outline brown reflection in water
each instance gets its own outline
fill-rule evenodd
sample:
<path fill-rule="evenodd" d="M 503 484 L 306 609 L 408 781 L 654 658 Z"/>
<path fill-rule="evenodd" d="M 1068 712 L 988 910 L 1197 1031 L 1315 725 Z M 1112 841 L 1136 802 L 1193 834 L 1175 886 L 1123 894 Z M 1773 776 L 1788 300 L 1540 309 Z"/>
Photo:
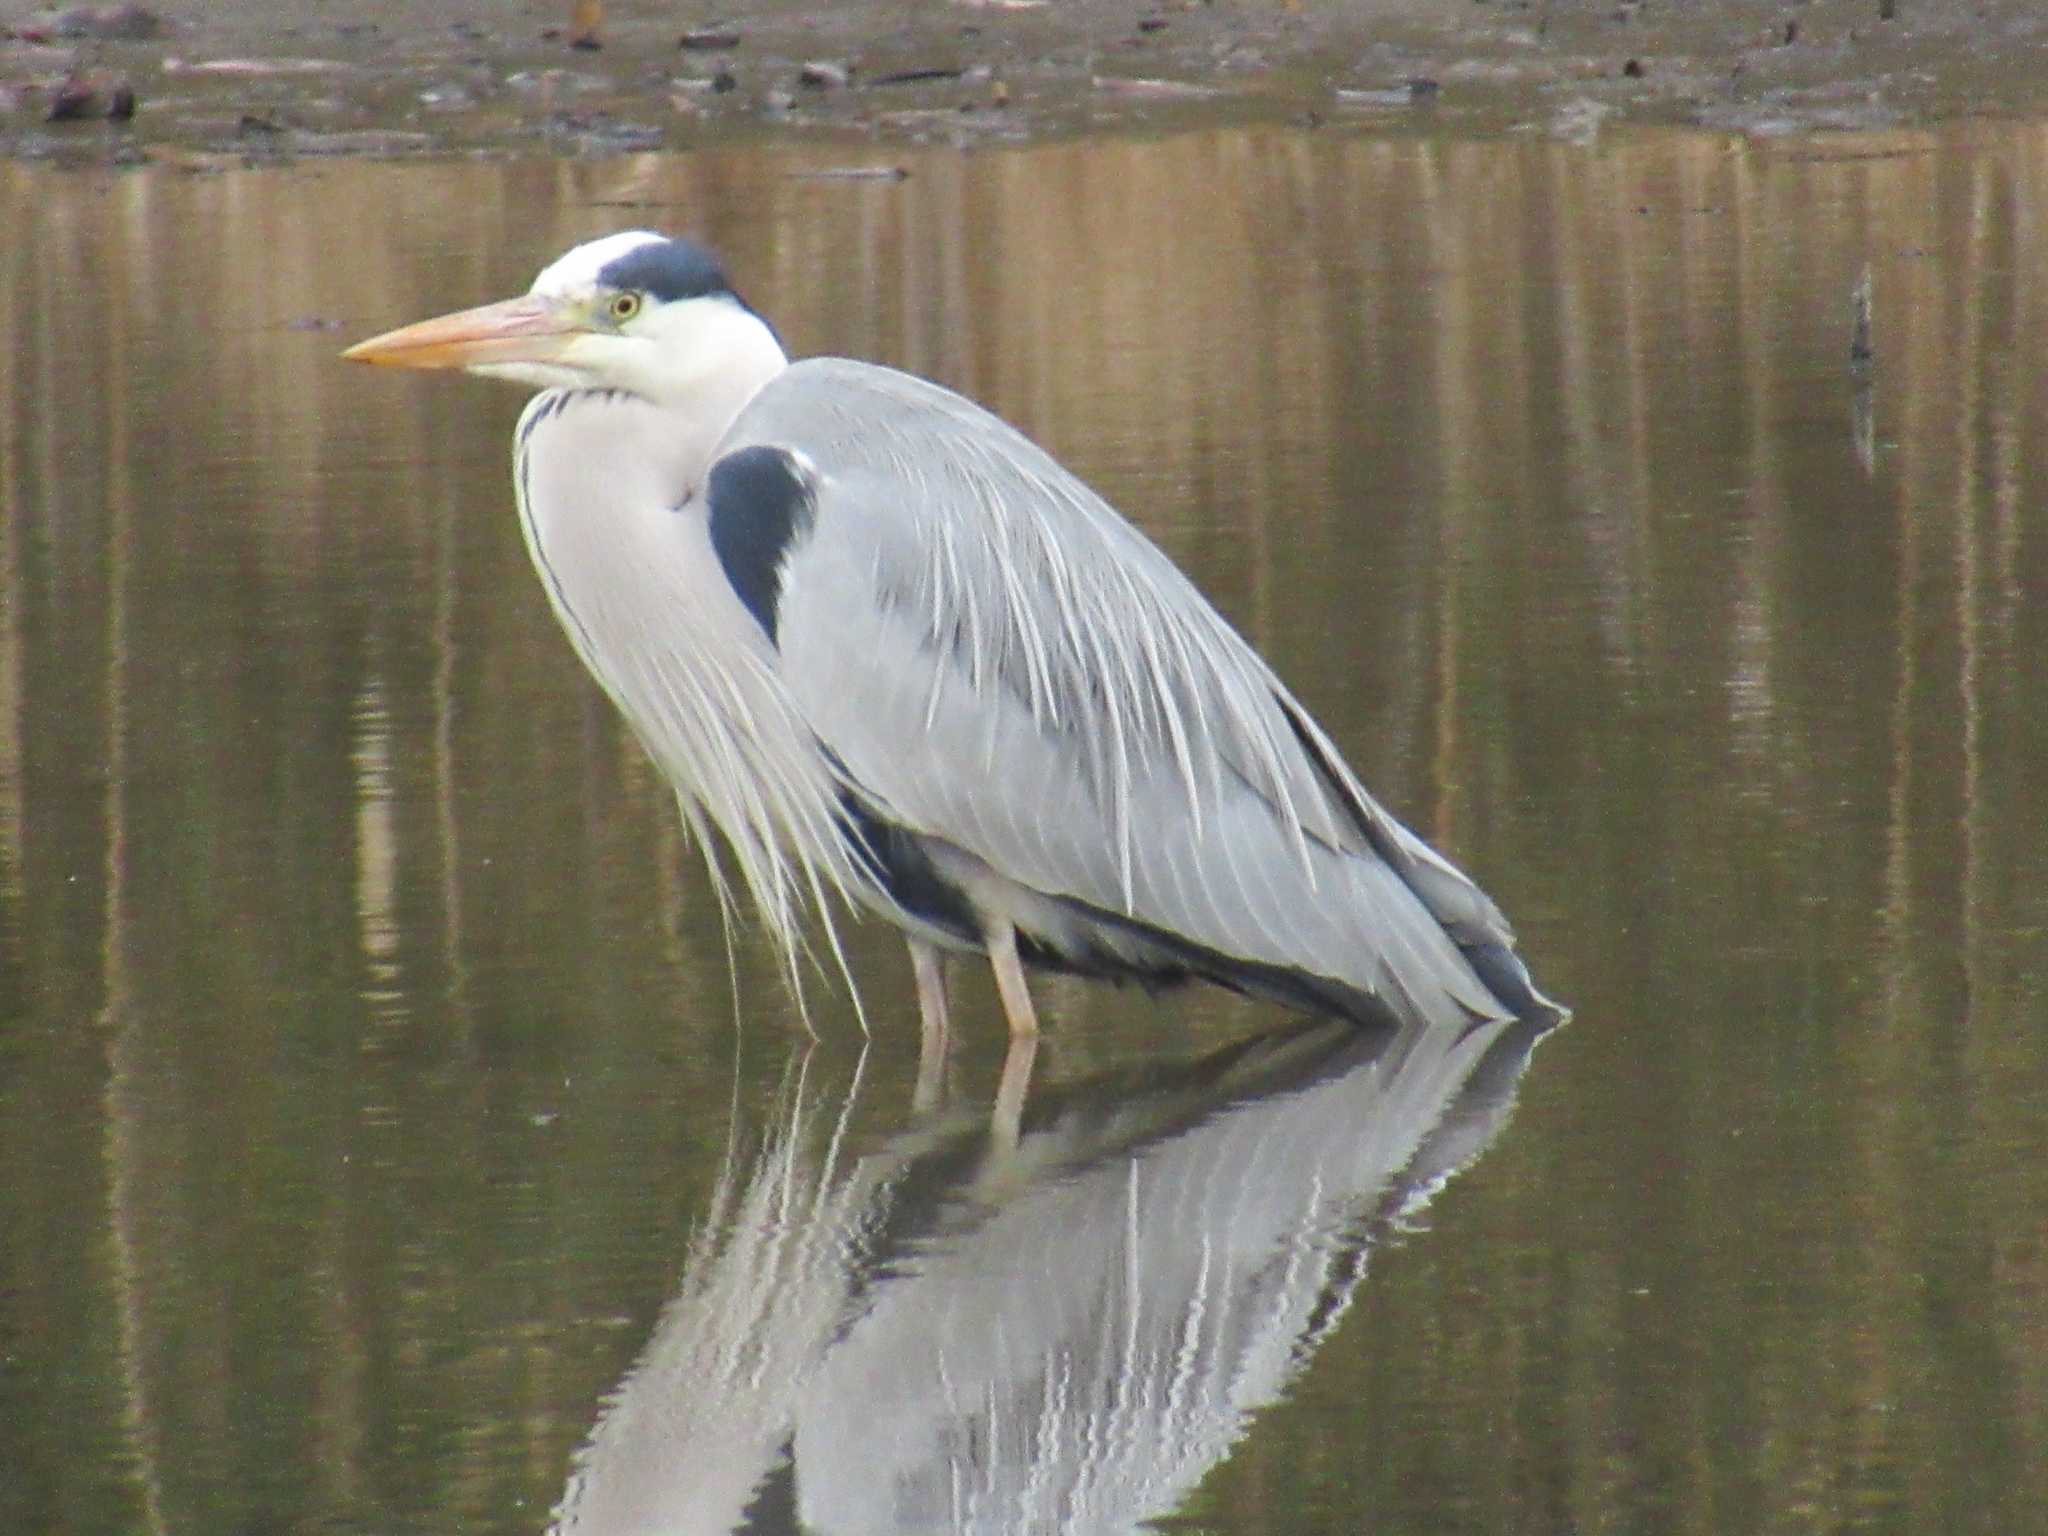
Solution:
<path fill-rule="evenodd" d="M 743 935 L 737 1010 L 716 917 L 660 784 L 578 672 L 535 590 L 507 503 L 512 392 L 367 375 L 334 362 L 343 337 L 514 290 L 572 240 L 640 222 L 708 234 L 794 346 L 893 361 L 967 390 L 1047 442 L 1149 527 L 1265 650 L 1406 816 L 1473 866 L 1519 918 L 1543 979 L 1582 1011 L 1500 1156 L 1474 1208 L 1500 1242 L 1439 1256 L 1481 1324 L 1388 1280 L 1395 1363 L 1444 1373 L 1434 1438 L 1485 1465 L 1486 1529 L 1551 1499 L 1580 1523 L 1823 1524 L 1870 1499 L 1925 1526 L 2048 1505 L 2048 1195 L 2036 1105 L 2048 880 L 2044 655 L 2042 272 L 2048 128 L 2004 125 L 1774 146 L 1650 133 L 1579 147 L 1232 134 L 914 159 L 902 185 L 796 180 L 831 150 L 93 179 L 0 165 L 8 339 L 0 363 L 0 926 L 32 1043 L 0 1093 L 9 1322 L 47 1361 L 87 1361 L 49 1405 L 107 1440 L 68 1461 L 52 1428 L 28 1448 L 40 1467 L 154 1528 L 213 1527 L 282 1499 L 439 1522 L 502 1520 L 515 1497 L 546 1498 L 668 1272 L 719 1154 L 730 1041 L 789 1028 L 769 965 Z M 1062 985 L 1054 1065 L 1076 1070 L 1230 1031 L 1257 1011 L 1211 1000 L 1165 1010 Z M 1281 1528 L 1320 1431 L 1289 1439 L 1283 1410 L 1211 1491 L 1252 1529 Z M 1846 301 L 1866 263 L 1875 276 L 1874 468 L 1855 459 Z M 860 957 L 884 1040 L 914 1038 L 893 946 L 869 934 Z M 1369 1493 L 1383 1510 L 1444 1474 L 1396 1455 Z M 1352 1429 L 1399 1421 L 1392 1388 L 1347 1405 Z"/>

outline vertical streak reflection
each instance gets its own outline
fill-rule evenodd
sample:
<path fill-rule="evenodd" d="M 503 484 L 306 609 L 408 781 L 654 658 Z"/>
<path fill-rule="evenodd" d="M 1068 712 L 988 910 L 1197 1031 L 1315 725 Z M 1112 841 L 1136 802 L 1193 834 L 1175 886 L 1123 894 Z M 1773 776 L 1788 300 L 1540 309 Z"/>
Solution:
<path fill-rule="evenodd" d="M 356 834 L 356 908 L 361 946 L 368 982 L 362 993 L 374 1016 L 387 1022 L 403 1014 L 405 1005 L 399 962 L 401 930 L 397 899 L 399 834 L 395 822 L 392 775 L 393 737 L 383 682 L 374 673 L 365 678 L 351 711 L 350 759 L 354 779 Z"/>
<path fill-rule="evenodd" d="M 102 808 L 103 860 L 102 1008 L 98 1032 L 108 1041 L 104 1099 L 110 1242 L 123 1384 L 123 1417 L 148 1531 L 168 1530 L 161 1470 L 166 1455 L 151 1393 L 150 1361 L 155 1343 L 148 1326 L 149 1282 L 144 1260 L 150 1110 L 143 1034 L 149 1017 L 132 989 L 128 960 L 130 707 L 134 695 L 131 637 L 136 562 L 131 380 L 114 366 L 107 371 L 104 398 L 106 543 L 105 669 L 102 686 L 106 771 Z M 130 310 L 115 304 L 104 314 L 106 357 L 117 362 L 128 353 Z M 42 355 L 59 356 L 55 339 L 45 339 Z M 55 303 L 37 309 L 54 313 Z"/>

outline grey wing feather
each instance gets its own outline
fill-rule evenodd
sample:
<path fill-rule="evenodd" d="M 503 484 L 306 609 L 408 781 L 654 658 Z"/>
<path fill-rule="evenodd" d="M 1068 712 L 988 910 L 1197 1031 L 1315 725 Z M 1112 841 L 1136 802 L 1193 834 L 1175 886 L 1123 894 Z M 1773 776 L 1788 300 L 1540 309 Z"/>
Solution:
<path fill-rule="evenodd" d="M 866 364 L 816 359 L 792 366 L 748 405 L 721 447 L 797 446 L 816 478 L 817 522 L 784 564 L 780 674 L 813 729 L 860 790 L 904 826 L 963 851 L 1009 881 L 1146 924 L 1227 956 L 1331 978 L 1391 1000 L 1434 1001 L 1447 995 L 1477 1015 L 1503 1011 L 1459 947 L 1513 945 L 1503 918 L 1479 889 L 1384 812 L 1345 769 L 1333 747 L 1257 656 L 1158 549 L 1069 472 L 997 418 L 934 384 Z"/>

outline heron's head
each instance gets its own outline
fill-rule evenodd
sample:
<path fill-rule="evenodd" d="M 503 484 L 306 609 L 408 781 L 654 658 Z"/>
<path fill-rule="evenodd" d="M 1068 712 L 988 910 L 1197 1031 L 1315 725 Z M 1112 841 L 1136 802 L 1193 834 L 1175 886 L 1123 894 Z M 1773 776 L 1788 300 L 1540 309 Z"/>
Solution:
<path fill-rule="evenodd" d="M 417 323 L 358 343 L 342 354 L 352 360 L 405 367 L 460 370 L 535 386 L 620 390 L 663 404 L 686 406 L 701 398 L 707 385 L 728 389 L 742 377 L 758 387 L 787 363 L 774 330 L 738 297 L 714 256 L 692 242 L 635 230 L 576 246 L 542 271 L 523 296 Z"/>

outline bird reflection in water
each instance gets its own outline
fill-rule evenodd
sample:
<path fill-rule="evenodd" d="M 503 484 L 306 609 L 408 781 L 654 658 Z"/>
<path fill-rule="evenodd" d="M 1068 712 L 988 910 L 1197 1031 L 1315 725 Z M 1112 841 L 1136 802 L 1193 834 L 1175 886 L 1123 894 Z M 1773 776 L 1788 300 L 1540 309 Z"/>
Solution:
<path fill-rule="evenodd" d="M 670 1532 L 1121 1532 L 1173 1511 L 1243 1435 L 1250 1413 L 1280 1396 L 1344 1316 L 1374 1246 L 1486 1147 L 1505 1120 L 1521 1072 L 1549 1020 L 1492 1020 L 1465 1031 L 1319 1024 L 1262 1035 L 1202 1058 L 1039 1089 L 1030 1118 L 1009 1128 L 937 1116 L 862 1156 L 846 1148 L 853 1089 L 835 1117 L 796 1095 L 755 1155 L 730 1157 L 676 1295 L 586 1443 L 551 1527 L 559 1536 Z"/>

